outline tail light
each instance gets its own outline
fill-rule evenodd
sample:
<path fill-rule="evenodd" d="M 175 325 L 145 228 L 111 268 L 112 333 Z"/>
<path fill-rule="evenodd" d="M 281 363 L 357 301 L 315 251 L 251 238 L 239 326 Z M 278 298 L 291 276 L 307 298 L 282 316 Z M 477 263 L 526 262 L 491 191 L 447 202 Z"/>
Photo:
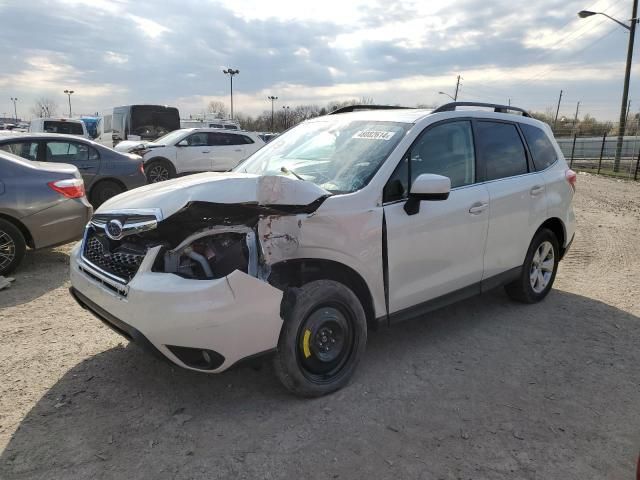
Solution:
<path fill-rule="evenodd" d="M 73 199 L 83 197 L 85 194 L 84 184 L 82 179 L 73 178 L 73 179 L 60 180 L 53 182 L 49 182 L 48 185 L 50 188 L 64 196 L 64 197 Z"/>
<path fill-rule="evenodd" d="M 565 177 L 568 183 L 569 183 L 575 193 L 576 188 L 577 176 L 576 172 L 570 169 L 567 169 L 565 173 Z"/>

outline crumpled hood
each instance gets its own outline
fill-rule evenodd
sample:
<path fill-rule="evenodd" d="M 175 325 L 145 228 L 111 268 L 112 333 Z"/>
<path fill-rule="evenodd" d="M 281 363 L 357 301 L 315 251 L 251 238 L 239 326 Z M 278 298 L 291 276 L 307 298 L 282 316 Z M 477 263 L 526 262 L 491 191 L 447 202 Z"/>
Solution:
<path fill-rule="evenodd" d="M 128 153 L 135 149 L 139 147 L 153 147 L 160 146 L 151 141 L 139 140 L 125 140 L 127 141 L 122 141 L 117 144 L 114 148 L 115 151 Z"/>
<path fill-rule="evenodd" d="M 219 173 L 211 172 L 182 177 L 141 187 L 118 195 L 103 203 L 95 213 L 105 213 L 112 210 L 158 208 L 162 210 L 163 218 L 167 218 L 180 210 L 190 202 L 206 202 L 224 204 L 249 204 L 265 206 L 305 206 L 331 194 L 313 183 L 282 176 L 265 176 L 243 173 Z"/>

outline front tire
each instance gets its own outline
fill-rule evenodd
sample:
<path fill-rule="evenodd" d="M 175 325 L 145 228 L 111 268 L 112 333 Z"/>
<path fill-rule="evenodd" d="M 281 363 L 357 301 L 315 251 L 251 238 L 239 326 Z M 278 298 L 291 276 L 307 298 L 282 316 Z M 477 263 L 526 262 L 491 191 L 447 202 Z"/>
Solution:
<path fill-rule="evenodd" d="M 0 275 L 5 275 L 10 273 L 15 270 L 23 258 L 26 250 L 26 243 L 24 237 L 18 228 L 13 224 L 0 218 Z"/>
<path fill-rule="evenodd" d="M 148 183 L 156 183 L 168 180 L 176 177 L 176 171 L 174 166 L 169 161 L 162 159 L 155 160 L 151 160 L 145 167 L 145 173 Z"/>
<path fill-rule="evenodd" d="M 521 275 L 517 280 L 505 286 L 506 293 L 513 299 L 523 303 L 536 303 L 544 299 L 551 289 L 557 272 L 560 252 L 557 238 L 553 232 L 547 229 L 542 229 L 536 233 L 531 243 L 524 262 Z"/>
<path fill-rule="evenodd" d="M 284 321 L 274 361 L 275 372 L 280 381 L 288 390 L 297 395 L 307 397 L 318 397 L 340 389 L 348 383 L 364 353 L 367 339 L 367 328 L 364 310 L 356 295 L 346 286 L 338 282 L 327 280 L 318 280 L 288 291 L 283 309 Z"/>

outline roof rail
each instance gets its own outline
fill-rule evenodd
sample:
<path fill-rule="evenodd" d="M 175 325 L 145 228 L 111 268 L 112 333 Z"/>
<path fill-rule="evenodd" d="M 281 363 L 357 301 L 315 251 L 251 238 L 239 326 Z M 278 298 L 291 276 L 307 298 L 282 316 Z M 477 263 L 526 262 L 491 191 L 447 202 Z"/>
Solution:
<path fill-rule="evenodd" d="M 403 109 L 409 109 L 414 107 L 409 107 L 386 105 L 350 105 L 343 107 L 339 108 L 328 113 L 329 115 L 334 114 L 348 113 L 356 111 L 377 110 Z"/>
<path fill-rule="evenodd" d="M 482 107 L 493 108 L 494 112 L 503 113 L 508 113 L 508 111 L 514 111 L 521 112 L 523 117 L 531 117 L 531 115 L 525 110 L 521 108 L 512 106 L 479 102 L 456 102 L 458 101 L 445 104 L 439 107 L 432 111 L 432 113 L 446 112 L 451 111 L 455 111 L 457 107 L 467 106 Z"/>

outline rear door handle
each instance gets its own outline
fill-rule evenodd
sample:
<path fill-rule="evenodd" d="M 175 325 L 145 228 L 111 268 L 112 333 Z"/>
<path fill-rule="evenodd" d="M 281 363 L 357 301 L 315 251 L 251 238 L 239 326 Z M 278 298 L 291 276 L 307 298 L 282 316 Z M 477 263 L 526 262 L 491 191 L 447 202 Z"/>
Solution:
<path fill-rule="evenodd" d="M 469 212 L 470 214 L 477 215 L 483 212 L 488 207 L 488 203 L 476 202 L 470 207 Z"/>
<path fill-rule="evenodd" d="M 202 153 L 210 153 L 210 151 L 202 151 Z"/>
<path fill-rule="evenodd" d="M 236 149 L 233 151 L 238 152 L 242 152 L 242 149 Z"/>
<path fill-rule="evenodd" d="M 530 193 L 533 197 L 534 196 L 541 194 L 545 189 L 545 187 L 541 185 L 535 185 L 530 189 Z"/>
<path fill-rule="evenodd" d="M 78 166 L 80 167 L 76 167 L 80 170 L 89 170 L 93 167 L 87 166 Z"/>

